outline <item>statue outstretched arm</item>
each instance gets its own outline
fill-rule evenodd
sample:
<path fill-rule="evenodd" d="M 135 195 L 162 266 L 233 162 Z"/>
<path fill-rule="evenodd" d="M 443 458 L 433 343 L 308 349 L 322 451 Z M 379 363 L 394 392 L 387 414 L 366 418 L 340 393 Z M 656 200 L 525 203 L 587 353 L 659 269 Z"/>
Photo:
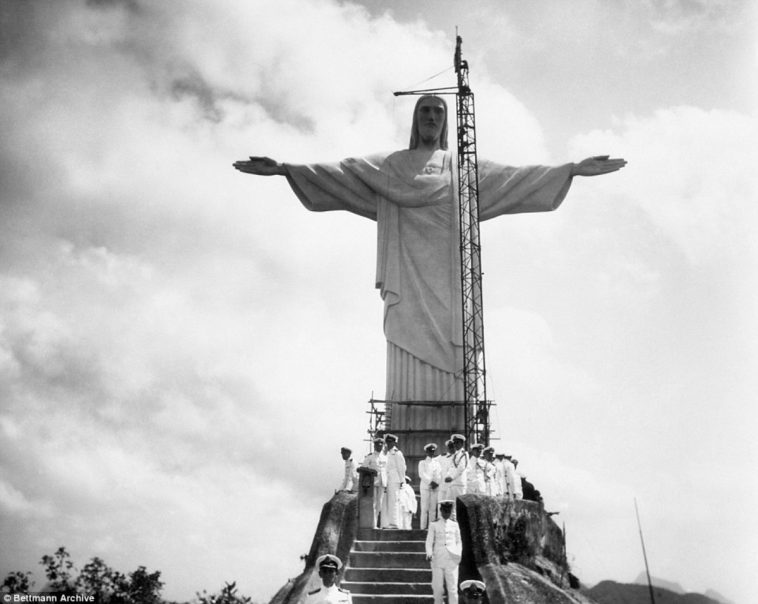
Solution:
<path fill-rule="evenodd" d="M 233 167 L 238 170 L 246 173 L 265 176 L 278 175 L 286 175 L 286 170 L 283 164 L 268 157 L 250 156 L 249 160 L 241 160 L 234 163 Z"/>
<path fill-rule="evenodd" d="M 595 156 L 587 158 L 578 163 L 571 164 L 571 176 L 595 176 L 610 173 L 621 169 L 627 164 L 626 160 L 619 158 L 610 159 L 608 155 L 603 156 Z"/>

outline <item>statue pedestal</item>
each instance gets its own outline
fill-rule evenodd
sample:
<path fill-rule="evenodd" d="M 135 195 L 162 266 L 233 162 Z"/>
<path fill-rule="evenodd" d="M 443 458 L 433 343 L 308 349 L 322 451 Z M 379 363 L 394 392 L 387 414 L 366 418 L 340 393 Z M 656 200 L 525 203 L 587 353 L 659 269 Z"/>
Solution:
<path fill-rule="evenodd" d="M 360 467 L 357 470 L 359 475 L 358 488 L 358 528 L 365 528 L 374 529 L 374 482 L 377 472 L 374 468 Z"/>
<path fill-rule="evenodd" d="M 418 470 L 418 463 L 427 456 L 423 446 L 429 443 L 437 444 L 437 454 L 446 455 L 445 441 L 454 433 L 465 434 L 464 405 L 463 401 L 387 401 L 387 419 L 386 432 L 390 432 L 398 436 L 398 448 L 403 452 L 407 466 L 407 473 L 416 489 L 419 483 Z"/>

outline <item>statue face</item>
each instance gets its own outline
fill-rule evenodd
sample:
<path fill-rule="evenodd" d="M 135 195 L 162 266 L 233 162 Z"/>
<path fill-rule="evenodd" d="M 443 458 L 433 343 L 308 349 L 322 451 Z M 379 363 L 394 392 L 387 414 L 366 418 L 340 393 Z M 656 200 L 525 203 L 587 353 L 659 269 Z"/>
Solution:
<path fill-rule="evenodd" d="M 422 99 L 417 108 L 417 119 L 420 139 L 426 145 L 439 143 L 440 136 L 442 131 L 443 125 L 446 119 L 445 108 L 441 100 L 437 98 L 430 97 Z"/>

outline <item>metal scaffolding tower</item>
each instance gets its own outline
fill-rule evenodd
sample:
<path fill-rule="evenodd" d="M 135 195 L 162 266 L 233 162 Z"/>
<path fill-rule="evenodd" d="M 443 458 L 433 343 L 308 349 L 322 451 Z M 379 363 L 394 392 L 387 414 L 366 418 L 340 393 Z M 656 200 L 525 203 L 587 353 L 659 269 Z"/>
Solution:
<path fill-rule="evenodd" d="M 479 224 L 478 175 L 475 122 L 474 95 L 469 86 L 468 77 L 468 64 L 461 56 L 461 37 L 457 35 L 454 62 L 457 79 L 458 91 L 456 96 L 457 117 L 458 171 L 463 333 L 465 420 L 469 441 L 489 444 L 490 435 L 489 414 L 490 403 L 486 396 L 486 373 L 484 343 L 481 256 Z"/>

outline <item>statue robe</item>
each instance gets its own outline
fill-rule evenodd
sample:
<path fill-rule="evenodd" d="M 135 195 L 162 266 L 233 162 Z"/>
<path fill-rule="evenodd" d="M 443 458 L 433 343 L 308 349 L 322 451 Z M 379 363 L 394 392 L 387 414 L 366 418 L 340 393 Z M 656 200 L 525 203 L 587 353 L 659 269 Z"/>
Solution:
<path fill-rule="evenodd" d="M 345 210 L 378 222 L 376 285 L 384 302 L 384 331 L 388 343 L 386 400 L 449 401 L 462 399 L 462 333 L 460 260 L 456 170 L 451 152 L 446 152 L 440 173 L 428 174 L 414 169 L 410 150 L 401 150 L 394 153 L 347 159 L 340 162 L 301 165 L 285 164 L 289 184 L 305 207 L 313 211 Z M 554 210 L 562 202 L 571 184 L 570 165 L 555 167 L 536 166 L 516 168 L 480 160 L 478 165 L 480 221 L 504 214 Z"/>

